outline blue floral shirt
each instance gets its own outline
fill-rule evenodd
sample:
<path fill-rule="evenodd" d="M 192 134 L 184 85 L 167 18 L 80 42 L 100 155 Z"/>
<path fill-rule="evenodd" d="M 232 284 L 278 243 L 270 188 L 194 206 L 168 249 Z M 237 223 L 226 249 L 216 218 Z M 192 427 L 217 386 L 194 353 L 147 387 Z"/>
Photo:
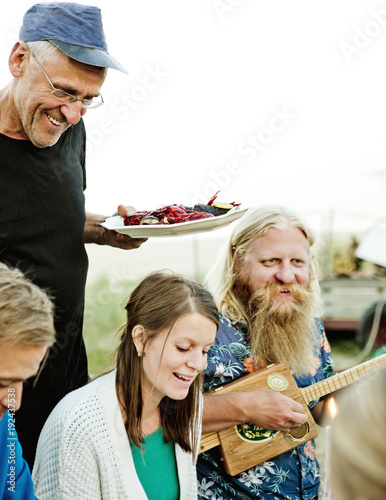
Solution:
<path fill-rule="evenodd" d="M 199 455 L 197 464 L 198 486 L 198 497 L 210 500 L 248 500 L 252 499 L 277 500 L 317 500 L 320 480 L 320 469 L 315 454 L 315 444 L 312 440 L 258 465 L 235 476 L 231 476 L 227 474 L 221 464 L 221 457 L 218 447 Z M 252 358 L 250 350 L 246 340 L 246 326 L 239 324 L 233 325 L 220 315 L 220 327 L 216 337 L 216 341 L 210 350 L 208 356 L 208 363 L 205 371 L 204 386 L 206 391 L 236 379 L 248 373 L 248 366 Z M 298 387 L 306 387 L 333 375 L 333 367 L 330 347 L 327 340 L 322 322 L 318 319 L 316 323 L 320 349 L 315 361 L 315 370 L 307 376 L 295 378 Z M 316 405 L 317 401 L 312 401 L 309 405 L 310 410 Z"/>

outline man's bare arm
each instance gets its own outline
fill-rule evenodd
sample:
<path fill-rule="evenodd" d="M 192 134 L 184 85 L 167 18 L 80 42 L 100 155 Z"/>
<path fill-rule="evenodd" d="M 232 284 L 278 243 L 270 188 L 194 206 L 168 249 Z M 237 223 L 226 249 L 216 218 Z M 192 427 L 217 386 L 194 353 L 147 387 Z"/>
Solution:
<path fill-rule="evenodd" d="M 101 245 L 107 245 L 118 248 L 125 249 L 132 249 L 139 248 L 148 238 L 131 238 L 130 236 L 121 234 L 111 230 L 108 230 L 99 224 L 105 220 L 105 216 L 88 212 L 86 214 L 86 220 L 84 232 L 84 243 L 95 243 Z M 119 215 L 124 215 L 123 210 L 118 209 Z M 125 208 L 122 204 L 121 209 Z"/>
<path fill-rule="evenodd" d="M 323 417 L 325 409 L 325 406 L 326 400 L 320 400 L 316 405 L 311 411 L 311 413 L 315 421 L 318 425 L 323 425 Z"/>
<path fill-rule="evenodd" d="M 238 424 L 249 422 L 264 428 L 288 432 L 294 427 L 299 426 L 306 422 L 307 418 L 303 406 L 299 403 L 277 392 L 269 390 L 255 390 L 246 392 L 237 392 L 220 395 L 208 394 L 204 395 L 203 426 L 203 433 L 210 432 L 219 431 Z"/>

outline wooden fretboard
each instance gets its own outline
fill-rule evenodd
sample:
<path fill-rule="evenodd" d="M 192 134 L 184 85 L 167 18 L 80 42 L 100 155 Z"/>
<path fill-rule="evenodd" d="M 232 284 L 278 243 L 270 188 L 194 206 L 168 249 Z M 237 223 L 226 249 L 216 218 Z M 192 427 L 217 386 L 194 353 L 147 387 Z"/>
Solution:
<path fill-rule="evenodd" d="M 307 404 L 311 401 L 345 387 L 371 374 L 381 368 L 386 367 L 386 354 L 383 355 L 363 363 L 353 368 L 344 371 L 307 387 L 300 389 L 302 396 Z"/>

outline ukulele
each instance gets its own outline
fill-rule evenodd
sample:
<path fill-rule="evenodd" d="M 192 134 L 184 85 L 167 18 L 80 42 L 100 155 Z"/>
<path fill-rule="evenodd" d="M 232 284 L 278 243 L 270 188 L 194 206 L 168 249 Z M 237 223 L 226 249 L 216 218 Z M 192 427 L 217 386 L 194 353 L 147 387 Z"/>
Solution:
<path fill-rule="evenodd" d="M 378 357 L 304 388 L 298 388 L 294 379 L 286 365 L 282 364 L 271 365 L 263 369 L 246 375 L 234 381 L 213 390 L 211 394 L 222 394 L 241 391 L 249 391 L 257 389 L 270 389 L 280 392 L 302 404 L 308 417 L 308 421 L 300 427 L 293 428 L 289 433 L 262 428 L 249 423 L 234 426 L 221 431 L 202 434 L 199 453 L 206 451 L 220 444 L 225 471 L 231 475 L 235 475 L 312 439 L 318 435 L 317 426 L 307 406 L 309 402 L 347 386 L 361 379 L 386 366 L 386 354 Z"/>

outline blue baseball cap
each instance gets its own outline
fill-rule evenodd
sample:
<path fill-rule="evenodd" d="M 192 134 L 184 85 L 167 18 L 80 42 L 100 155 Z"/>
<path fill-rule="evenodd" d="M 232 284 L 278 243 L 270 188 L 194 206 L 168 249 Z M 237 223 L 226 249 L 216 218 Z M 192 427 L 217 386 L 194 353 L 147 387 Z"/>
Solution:
<path fill-rule="evenodd" d="M 127 74 L 126 69 L 109 54 L 102 24 L 101 11 L 98 7 L 67 2 L 57 2 L 53 3 L 35 4 L 25 13 L 19 35 L 19 39 L 25 42 L 40 41 L 50 41 L 71 58 L 83 63 L 100 67 L 108 67 L 119 70 Z"/>

